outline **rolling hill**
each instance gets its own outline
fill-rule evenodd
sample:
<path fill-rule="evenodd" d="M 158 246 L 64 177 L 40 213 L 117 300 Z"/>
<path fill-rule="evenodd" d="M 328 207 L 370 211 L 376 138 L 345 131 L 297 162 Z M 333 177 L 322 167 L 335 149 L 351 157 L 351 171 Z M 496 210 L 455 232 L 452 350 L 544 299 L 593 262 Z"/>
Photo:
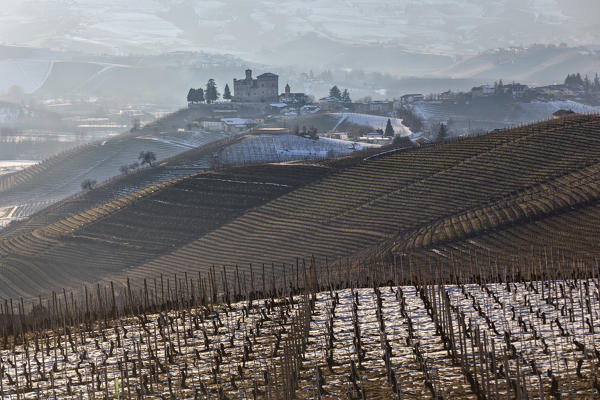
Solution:
<path fill-rule="evenodd" d="M 468 264 L 469 256 L 490 257 L 506 262 L 511 256 L 525 257 L 528 253 L 549 251 L 584 260 L 597 256 L 596 244 L 600 192 L 597 172 L 600 167 L 600 115 L 581 115 L 493 132 L 486 135 L 418 148 L 388 152 L 362 160 L 357 157 L 312 165 L 279 164 L 239 168 L 186 177 L 143 190 L 61 220 L 2 238 L 1 296 L 33 296 L 41 291 L 56 290 L 62 285 L 72 288 L 99 280 L 121 282 L 127 277 L 142 279 L 166 274 L 207 271 L 213 266 L 238 267 L 246 271 L 249 265 L 274 264 L 274 271 L 282 271 L 282 264 L 294 264 L 298 257 L 320 262 L 377 257 L 392 259 L 407 253 L 419 260 L 438 258 L 442 263 L 455 259 Z M 224 204 L 224 213 L 216 212 Z"/>

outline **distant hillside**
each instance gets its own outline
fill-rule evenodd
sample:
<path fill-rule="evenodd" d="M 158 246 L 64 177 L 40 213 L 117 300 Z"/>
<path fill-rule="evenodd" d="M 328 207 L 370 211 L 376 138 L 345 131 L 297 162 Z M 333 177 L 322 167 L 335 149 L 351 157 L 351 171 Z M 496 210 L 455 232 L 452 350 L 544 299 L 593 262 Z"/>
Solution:
<path fill-rule="evenodd" d="M 155 153 L 158 162 L 186 151 L 229 136 L 224 133 L 209 133 L 198 131 L 178 132 L 177 129 L 186 126 L 185 116 L 188 112 L 183 112 L 175 116 L 172 116 L 137 132 L 123 134 L 115 137 L 81 146 L 64 152 L 16 173 L 0 176 L 0 208 L 15 208 L 10 214 L 16 218 L 26 217 L 51 204 L 73 195 L 81 191 L 81 183 L 87 179 L 100 183 L 121 174 L 120 167 L 138 162 L 138 156 L 141 151 L 151 151 Z M 210 156 L 196 166 L 196 171 L 210 168 Z M 171 175 L 168 172 L 151 184 L 170 179 Z"/>
<path fill-rule="evenodd" d="M 526 48 L 503 48 L 487 51 L 475 56 L 466 58 L 456 63 L 450 67 L 441 69 L 438 73 L 456 78 L 468 78 L 486 80 L 490 82 L 501 79 L 507 81 L 519 81 L 523 83 L 545 84 L 556 83 L 561 83 L 567 75 L 577 71 L 592 76 L 599 71 L 600 61 L 600 53 L 584 48 L 576 48 L 565 46 L 553 46 L 536 45 Z"/>

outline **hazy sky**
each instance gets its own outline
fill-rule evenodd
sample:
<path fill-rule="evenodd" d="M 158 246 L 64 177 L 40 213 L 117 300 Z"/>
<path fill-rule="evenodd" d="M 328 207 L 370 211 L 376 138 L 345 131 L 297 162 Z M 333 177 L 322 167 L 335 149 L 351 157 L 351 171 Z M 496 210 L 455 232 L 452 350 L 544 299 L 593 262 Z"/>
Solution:
<path fill-rule="evenodd" d="M 470 53 L 495 47 L 536 43 L 600 44 L 600 0 L 253 0 L 3 0 L 0 12 L 0 41 L 6 44 L 22 44 L 107 53 L 153 52 L 177 49 L 204 49 L 241 54 L 280 44 L 304 34 L 313 33 L 332 39 L 356 42 L 383 42 L 403 45 L 410 49 L 449 53 Z"/>

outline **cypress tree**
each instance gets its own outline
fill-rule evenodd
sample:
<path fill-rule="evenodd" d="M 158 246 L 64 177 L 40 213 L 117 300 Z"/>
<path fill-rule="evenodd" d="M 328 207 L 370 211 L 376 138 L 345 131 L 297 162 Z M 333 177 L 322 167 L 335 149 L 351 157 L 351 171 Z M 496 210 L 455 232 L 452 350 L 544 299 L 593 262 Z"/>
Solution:
<path fill-rule="evenodd" d="M 214 79 L 211 78 L 207 83 L 206 88 L 204 95 L 205 98 L 208 103 L 211 103 L 217 100 L 219 96 L 216 83 Z"/>
<path fill-rule="evenodd" d="M 195 94 L 195 90 L 196 89 L 190 88 L 188 93 L 187 96 L 187 101 L 188 103 L 192 103 L 194 102 Z"/>
<path fill-rule="evenodd" d="M 337 86 L 333 86 L 330 90 L 329 94 L 330 96 L 340 100 L 342 99 L 342 94 L 340 90 Z"/>
<path fill-rule="evenodd" d="M 204 94 L 204 90 L 201 88 L 195 90 L 194 101 L 198 103 L 204 102 L 205 100 Z"/>
<path fill-rule="evenodd" d="M 391 123 L 391 120 L 388 118 L 386 126 L 384 135 L 387 137 L 393 137 L 395 133 L 395 132 Z"/>
<path fill-rule="evenodd" d="M 344 89 L 344 90 L 341 97 L 342 102 L 348 104 L 352 102 L 351 98 L 350 97 L 349 91 L 346 89 Z"/>
<path fill-rule="evenodd" d="M 439 128 L 438 135 L 438 140 L 442 141 L 446 139 L 448 134 L 447 130 L 447 126 L 445 124 L 441 123 Z"/>
<path fill-rule="evenodd" d="M 232 98 L 232 96 L 228 84 L 225 85 L 224 91 L 223 98 L 227 100 L 231 100 Z"/>

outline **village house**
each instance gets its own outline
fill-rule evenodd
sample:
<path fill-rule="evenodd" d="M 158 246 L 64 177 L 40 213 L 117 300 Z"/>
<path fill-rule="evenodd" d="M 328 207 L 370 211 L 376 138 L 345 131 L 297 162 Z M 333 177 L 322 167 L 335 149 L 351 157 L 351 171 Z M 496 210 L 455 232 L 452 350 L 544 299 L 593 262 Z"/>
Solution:
<path fill-rule="evenodd" d="M 509 93 L 508 92 L 512 93 L 513 98 L 522 98 L 525 94 L 529 87 L 526 85 L 518 83 L 514 83 L 510 84 L 504 85 L 504 89 L 505 93 Z"/>
<path fill-rule="evenodd" d="M 411 104 L 418 101 L 423 101 L 426 97 L 422 94 L 406 94 L 400 97 L 400 104 L 402 105 L 406 105 Z"/>
<path fill-rule="evenodd" d="M 341 100 L 337 98 L 332 96 L 327 96 L 329 97 L 321 98 L 319 101 L 319 108 L 323 111 L 329 112 L 334 111 L 339 111 L 344 109 L 344 105 L 341 101 Z"/>
<path fill-rule="evenodd" d="M 495 94 L 495 90 L 494 86 L 488 85 L 481 85 L 483 86 L 474 87 L 472 88 L 471 93 L 473 98 L 480 97 L 486 97 Z"/>
<path fill-rule="evenodd" d="M 457 93 L 453 92 L 450 90 L 447 91 L 439 94 L 438 99 L 438 100 L 445 101 L 455 101 L 457 98 Z"/>
<path fill-rule="evenodd" d="M 362 113 L 387 114 L 393 111 L 393 102 L 387 101 L 369 101 L 371 102 L 355 103 L 353 105 L 355 112 Z"/>
<path fill-rule="evenodd" d="M 213 132 L 232 132 L 234 133 L 244 131 L 256 127 L 258 124 L 260 122 L 254 119 L 238 118 L 222 118 L 218 119 L 207 119 L 200 122 L 200 126 L 203 130 Z"/>
<path fill-rule="evenodd" d="M 252 76 L 252 70 L 246 70 L 246 75 L 245 79 L 234 79 L 234 93 L 232 101 L 237 102 L 247 102 L 264 103 L 279 102 L 278 74 L 267 73 L 260 75 L 254 80 Z"/>
<path fill-rule="evenodd" d="M 225 125 L 225 130 L 228 132 L 239 132 L 254 128 L 258 125 L 257 121 L 253 119 L 239 118 L 222 118 L 221 120 Z"/>
<path fill-rule="evenodd" d="M 213 132 L 218 132 L 225 131 L 226 127 L 225 123 L 219 119 L 214 119 L 212 120 L 203 120 L 200 122 L 200 126 L 203 130 Z"/>

